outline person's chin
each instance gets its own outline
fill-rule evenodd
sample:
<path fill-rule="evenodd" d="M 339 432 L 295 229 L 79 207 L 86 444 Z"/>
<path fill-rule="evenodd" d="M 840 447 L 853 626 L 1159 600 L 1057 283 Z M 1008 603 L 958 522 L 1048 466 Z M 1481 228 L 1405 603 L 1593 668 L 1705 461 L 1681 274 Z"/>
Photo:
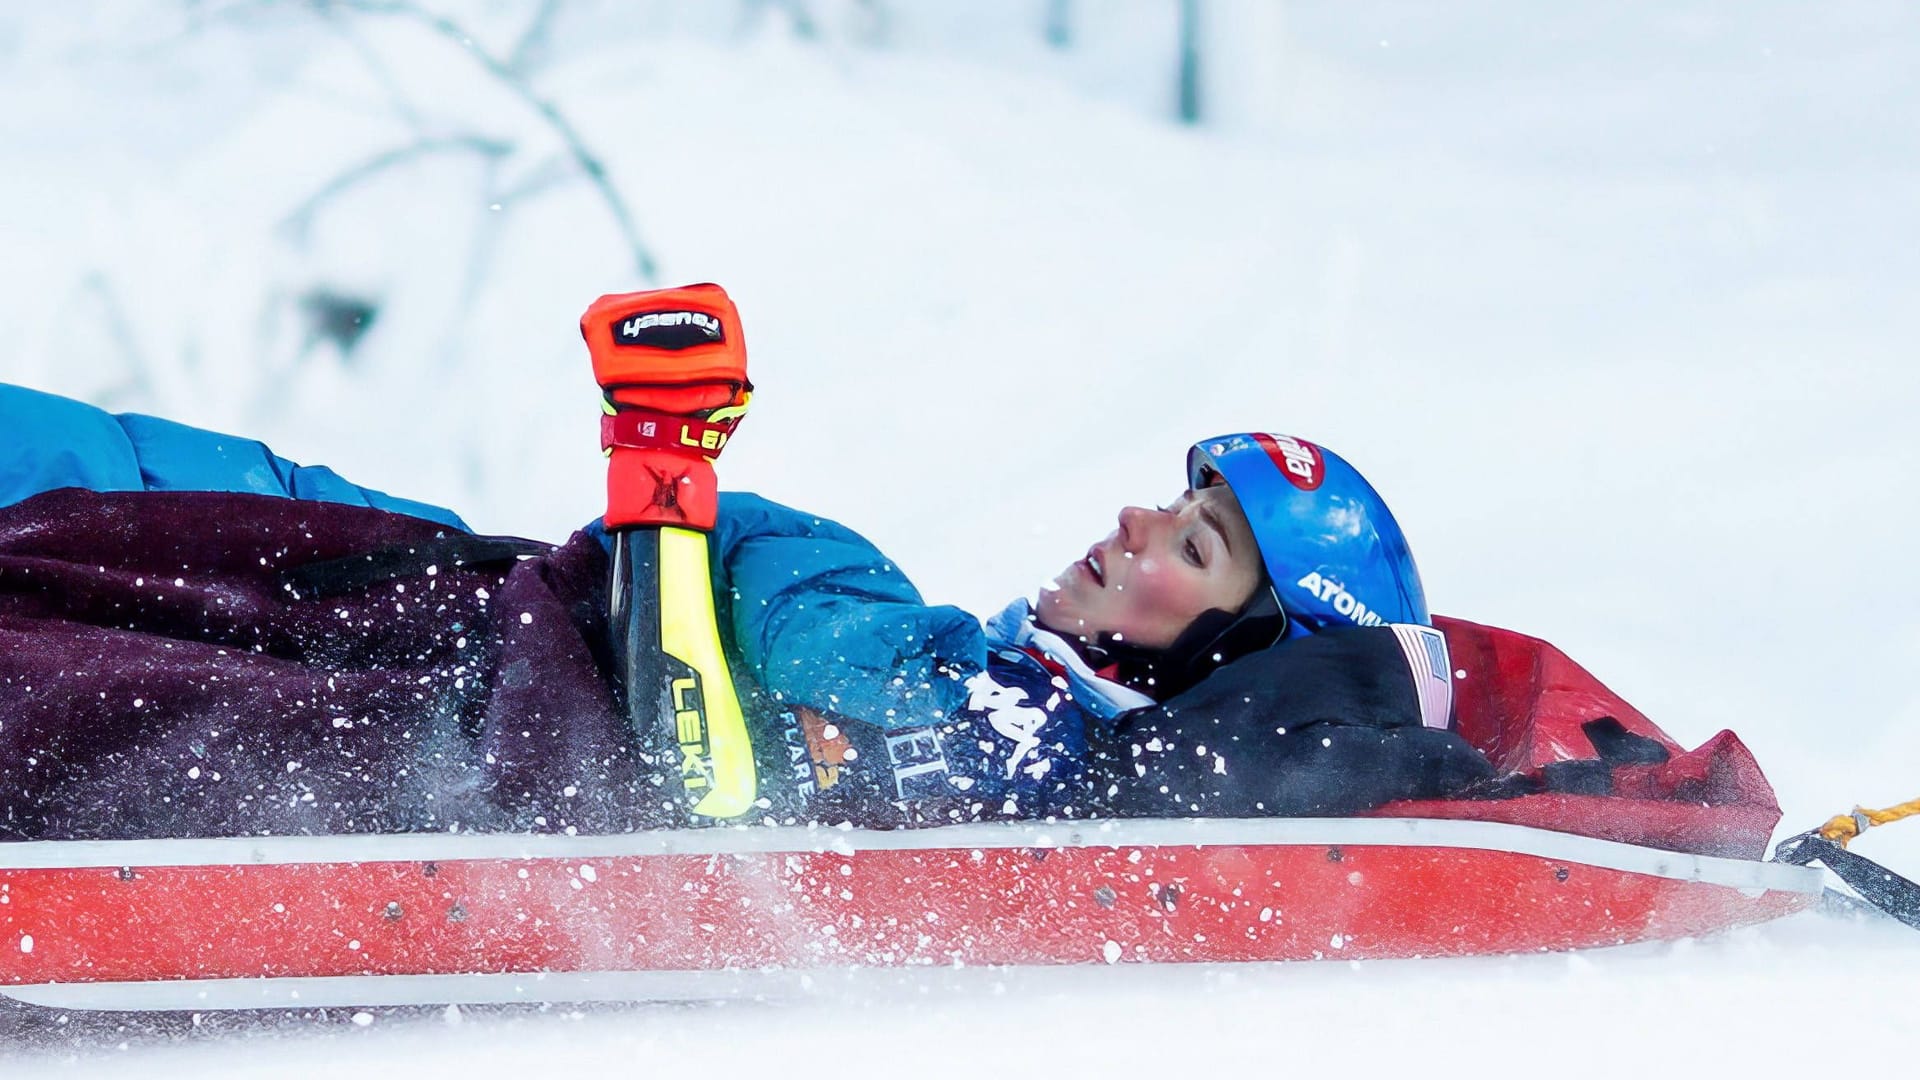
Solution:
<path fill-rule="evenodd" d="M 1034 620 L 1040 627 L 1070 640 L 1089 636 L 1088 621 L 1084 613 L 1078 613 L 1070 598 L 1064 595 L 1062 590 L 1051 587 L 1042 591 L 1034 607 Z"/>
<path fill-rule="evenodd" d="M 1070 614 L 1072 606 L 1061 585 L 1056 581 L 1041 588 L 1034 604 L 1035 621 L 1045 628 L 1060 632 L 1060 627 L 1073 624 L 1074 620 Z"/>

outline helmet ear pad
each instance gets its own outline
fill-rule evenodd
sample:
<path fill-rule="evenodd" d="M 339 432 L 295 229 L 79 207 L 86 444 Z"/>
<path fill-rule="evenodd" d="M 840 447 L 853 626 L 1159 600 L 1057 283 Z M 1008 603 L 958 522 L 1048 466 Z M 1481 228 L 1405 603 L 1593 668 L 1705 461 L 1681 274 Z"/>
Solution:
<path fill-rule="evenodd" d="M 1237 613 L 1215 608 L 1199 615 L 1166 649 L 1150 650 L 1103 635 L 1086 649 L 1096 667 L 1115 665 L 1114 680 L 1162 702 L 1195 685 L 1221 665 L 1277 643 L 1286 633 L 1287 619 L 1270 584 L 1264 582 L 1247 605 Z"/>

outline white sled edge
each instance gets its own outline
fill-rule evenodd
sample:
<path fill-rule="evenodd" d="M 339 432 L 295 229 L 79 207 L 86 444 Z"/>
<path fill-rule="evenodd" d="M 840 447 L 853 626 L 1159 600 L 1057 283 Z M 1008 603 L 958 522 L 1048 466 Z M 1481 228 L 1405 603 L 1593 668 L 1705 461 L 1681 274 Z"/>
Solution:
<path fill-rule="evenodd" d="M 601 859 L 662 855 L 737 856 L 800 853 L 851 855 L 864 850 L 964 850 L 1248 846 L 1388 846 L 1497 851 L 1671 879 L 1751 890 L 1820 894 L 1824 873 L 1810 867 L 1675 852 L 1507 823 L 1418 818 L 1261 818 L 1257 819 L 1128 819 L 1067 823 L 976 823 L 893 831 L 809 826 L 719 827 L 597 835 L 465 833 L 253 837 L 106 841 L 34 841 L 0 844 L 0 871 L 33 869 L 442 862 L 466 860 Z"/>

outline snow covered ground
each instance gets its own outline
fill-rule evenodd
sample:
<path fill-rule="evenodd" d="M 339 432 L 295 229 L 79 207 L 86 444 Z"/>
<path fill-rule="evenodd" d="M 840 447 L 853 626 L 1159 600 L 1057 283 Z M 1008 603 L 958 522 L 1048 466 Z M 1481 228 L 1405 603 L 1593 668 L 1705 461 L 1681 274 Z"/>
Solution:
<path fill-rule="evenodd" d="M 743 308 L 761 393 L 722 466 L 725 481 L 840 518 L 873 535 L 936 600 L 984 611 L 1045 579 L 1108 530 L 1117 507 L 1175 493 L 1187 443 L 1224 430 L 1288 430 L 1334 447 L 1374 479 L 1412 537 L 1435 609 L 1552 639 L 1690 745 L 1732 726 L 1769 769 L 1795 832 L 1842 810 L 1920 795 L 1920 564 L 1909 554 L 1920 517 L 1920 365 L 1920 246 L 1920 23 L 1904 5 L 1209 4 L 1213 126 L 1173 125 L 1172 0 L 1079 5 L 1071 49 L 1044 44 L 1039 2 L 816 4 L 813 38 L 750 5 L 587 2 L 565 7 L 523 70 L 604 161 L 663 282 L 722 281 Z M 643 285 L 608 202 L 572 168 L 557 130 L 475 58 L 509 59 L 535 4 L 450 5 L 473 33 L 473 51 L 409 17 L 254 5 L 110 3 L 0 14 L 1 379 L 266 438 L 282 453 L 398 493 L 458 506 L 478 528 L 557 538 L 594 515 L 601 496 L 594 393 L 574 322 L 594 295 Z M 1260 1066 L 1452 1075 L 1519 1066 L 1587 1076 L 1636 1061 L 1782 1072 L 1908 1059 L 1899 1003 L 1920 965 L 1920 936 L 1806 918 L 1705 942 L 1576 957 L 1224 971 L 1085 971 L 949 986 L 941 978 L 825 990 L 798 1004 L 388 1027 L 134 1050 L 141 1075 L 496 1075 L 684 1066 L 801 1075 L 1069 1075 Z M 310 336 L 301 301 L 319 291 L 377 301 L 379 312 L 351 352 Z M 1920 823 L 1875 831 L 1859 849 L 1920 873 Z M 126 1056 L 32 1059 L 28 1071 L 119 1072 Z M 1800 1033 L 1819 1017 L 1852 1042 L 1832 1053 Z"/>
<path fill-rule="evenodd" d="M 547 1076 L 918 1077 L 1293 1076 L 1474 1078 L 1505 1069 L 1577 1077 L 1616 1076 L 1655 1067 L 1667 1075 L 1841 1076 L 1903 1064 L 1912 1056 L 1907 1014 L 1914 954 L 1904 927 L 1849 927 L 1811 918 L 1707 943 L 1586 955 L 1462 961 L 1407 961 L 1241 969 L 1120 967 L 969 979 L 938 971 L 909 978 L 881 975 L 790 1001 L 525 1018 L 439 1018 L 266 1037 L 94 1051 L 38 1061 L 50 1075 L 118 1075 L 131 1064 L 144 1076 L 317 1078 L 402 1075 L 414 1080 Z"/>

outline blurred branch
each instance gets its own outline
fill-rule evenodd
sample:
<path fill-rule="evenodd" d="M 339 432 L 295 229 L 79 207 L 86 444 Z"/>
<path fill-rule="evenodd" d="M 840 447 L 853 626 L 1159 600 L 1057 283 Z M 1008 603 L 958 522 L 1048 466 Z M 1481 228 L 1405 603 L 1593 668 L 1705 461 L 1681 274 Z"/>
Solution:
<path fill-rule="evenodd" d="M 240 0 L 218 5 L 199 0 L 184 0 L 188 10 L 188 33 L 196 32 L 219 20 L 245 26 L 262 17 L 283 15 L 304 8 L 351 48 L 376 83 L 386 92 L 391 108 L 416 135 L 422 135 L 427 127 L 418 108 L 403 89 L 388 65 L 349 21 L 340 18 L 335 5 L 326 0 Z"/>
<path fill-rule="evenodd" d="M 1200 0 L 1180 0 L 1179 11 L 1178 114 L 1180 122 L 1190 125 L 1200 123 L 1202 104 L 1200 92 L 1200 44 L 1201 22 Z"/>
<path fill-rule="evenodd" d="M 815 40 L 819 37 L 818 26 L 804 0 L 747 0 L 742 10 L 741 31 L 751 30 L 769 10 L 776 10 L 785 15 L 792 34 L 804 40 Z"/>
<path fill-rule="evenodd" d="M 417 158 L 444 152 L 471 151 L 492 161 L 512 153 L 512 144 L 470 135 L 421 139 L 409 145 L 386 151 L 338 174 L 283 217 L 280 226 L 298 240 L 304 242 L 314 216 L 323 208 L 325 203 L 345 191 L 391 168 Z"/>
<path fill-rule="evenodd" d="M 1072 7 L 1071 0 L 1047 0 L 1044 36 L 1048 45 L 1054 48 L 1064 50 L 1072 45 Z"/>
<path fill-rule="evenodd" d="M 883 46 L 890 40 L 893 25 L 890 12 L 881 0 L 856 0 L 854 10 L 856 18 L 852 25 L 855 39 L 866 45 L 876 47 Z"/>
<path fill-rule="evenodd" d="M 345 293 L 326 286 L 317 286 L 300 297 L 299 304 L 308 321 L 306 339 L 301 348 L 302 356 L 322 342 L 329 342 L 335 347 L 344 366 L 351 366 L 355 361 L 355 349 L 380 315 L 380 301 L 369 297 Z"/>
<path fill-rule="evenodd" d="M 393 108 L 409 128 L 417 135 L 421 135 L 426 127 L 419 112 L 381 57 L 350 24 L 339 18 L 329 9 L 323 6 L 316 9 L 321 19 L 354 50 L 373 77 L 387 93 Z"/>
<path fill-rule="evenodd" d="M 560 7 L 559 0 L 542 0 L 506 61 L 507 67 L 525 76 L 542 59 L 549 42 L 552 22 Z"/>
<path fill-rule="evenodd" d="M 137 344 L 138 338 L 114 287 L 103 271 L 93 269 L 82 278 L 82 287 L 97 297 L 109 338 L 121 349 L 126 375 L 122 381 L 95 391 L 91 399 L 101 406 L 111 408 L 130 406 L 156 408 L 160 403 L 155 400 L 154 388 L 148 375 L 148 364 Z"/>
<path fill-rule="evenodd" d="M 526 171 L 520 180 L 512 186 L 499 191 L 493 197 L 493 201 L 504 205 L 515 203 L 533 196 L 559 183 L 566 178 L 570 171 L 570 160 L 564 155 L 555 155 L 547 158 L 531 169 Z"/>
<path fill-rule="evenodd" d="M 417 21 L 452 41 L 543 118 L 568 149 L 577 166 L 601 194 L 628 245 L 640 278 L 650 284 L 657 279 L 656 263 L 640 239 L 630 211 L 609 180 L 604 164 L 588 149 L 577 130 L 554 104 L 537 94 L 524 74 L 480 47 L 470 33 L 452 19 L 429 12 L 406 0 L 309 0 L 317 11 L 339 8 L 374 15 L 399 16 Z"/>
<path fill-rule="evenodd" d="M 487 161 L 485 187 L 489 194 L 473 233 L 472 246 L 466 258 L 461 260 L 463 270 L 458 306 L 459 310 L 468 310 L 481 294 L 492 268 L 501 240 L 505 215 L 501 212 L 504 206 L 518 197 L 518 189 L 501 190 L 499 182 L 499 163 L 498 159 Z M 465 359 L 464 353 L 456 347 L 441 350 L 439 363 L 442 368 L 450 370 Z M 565 174 L 564 166 L 547 171 Z"/>

